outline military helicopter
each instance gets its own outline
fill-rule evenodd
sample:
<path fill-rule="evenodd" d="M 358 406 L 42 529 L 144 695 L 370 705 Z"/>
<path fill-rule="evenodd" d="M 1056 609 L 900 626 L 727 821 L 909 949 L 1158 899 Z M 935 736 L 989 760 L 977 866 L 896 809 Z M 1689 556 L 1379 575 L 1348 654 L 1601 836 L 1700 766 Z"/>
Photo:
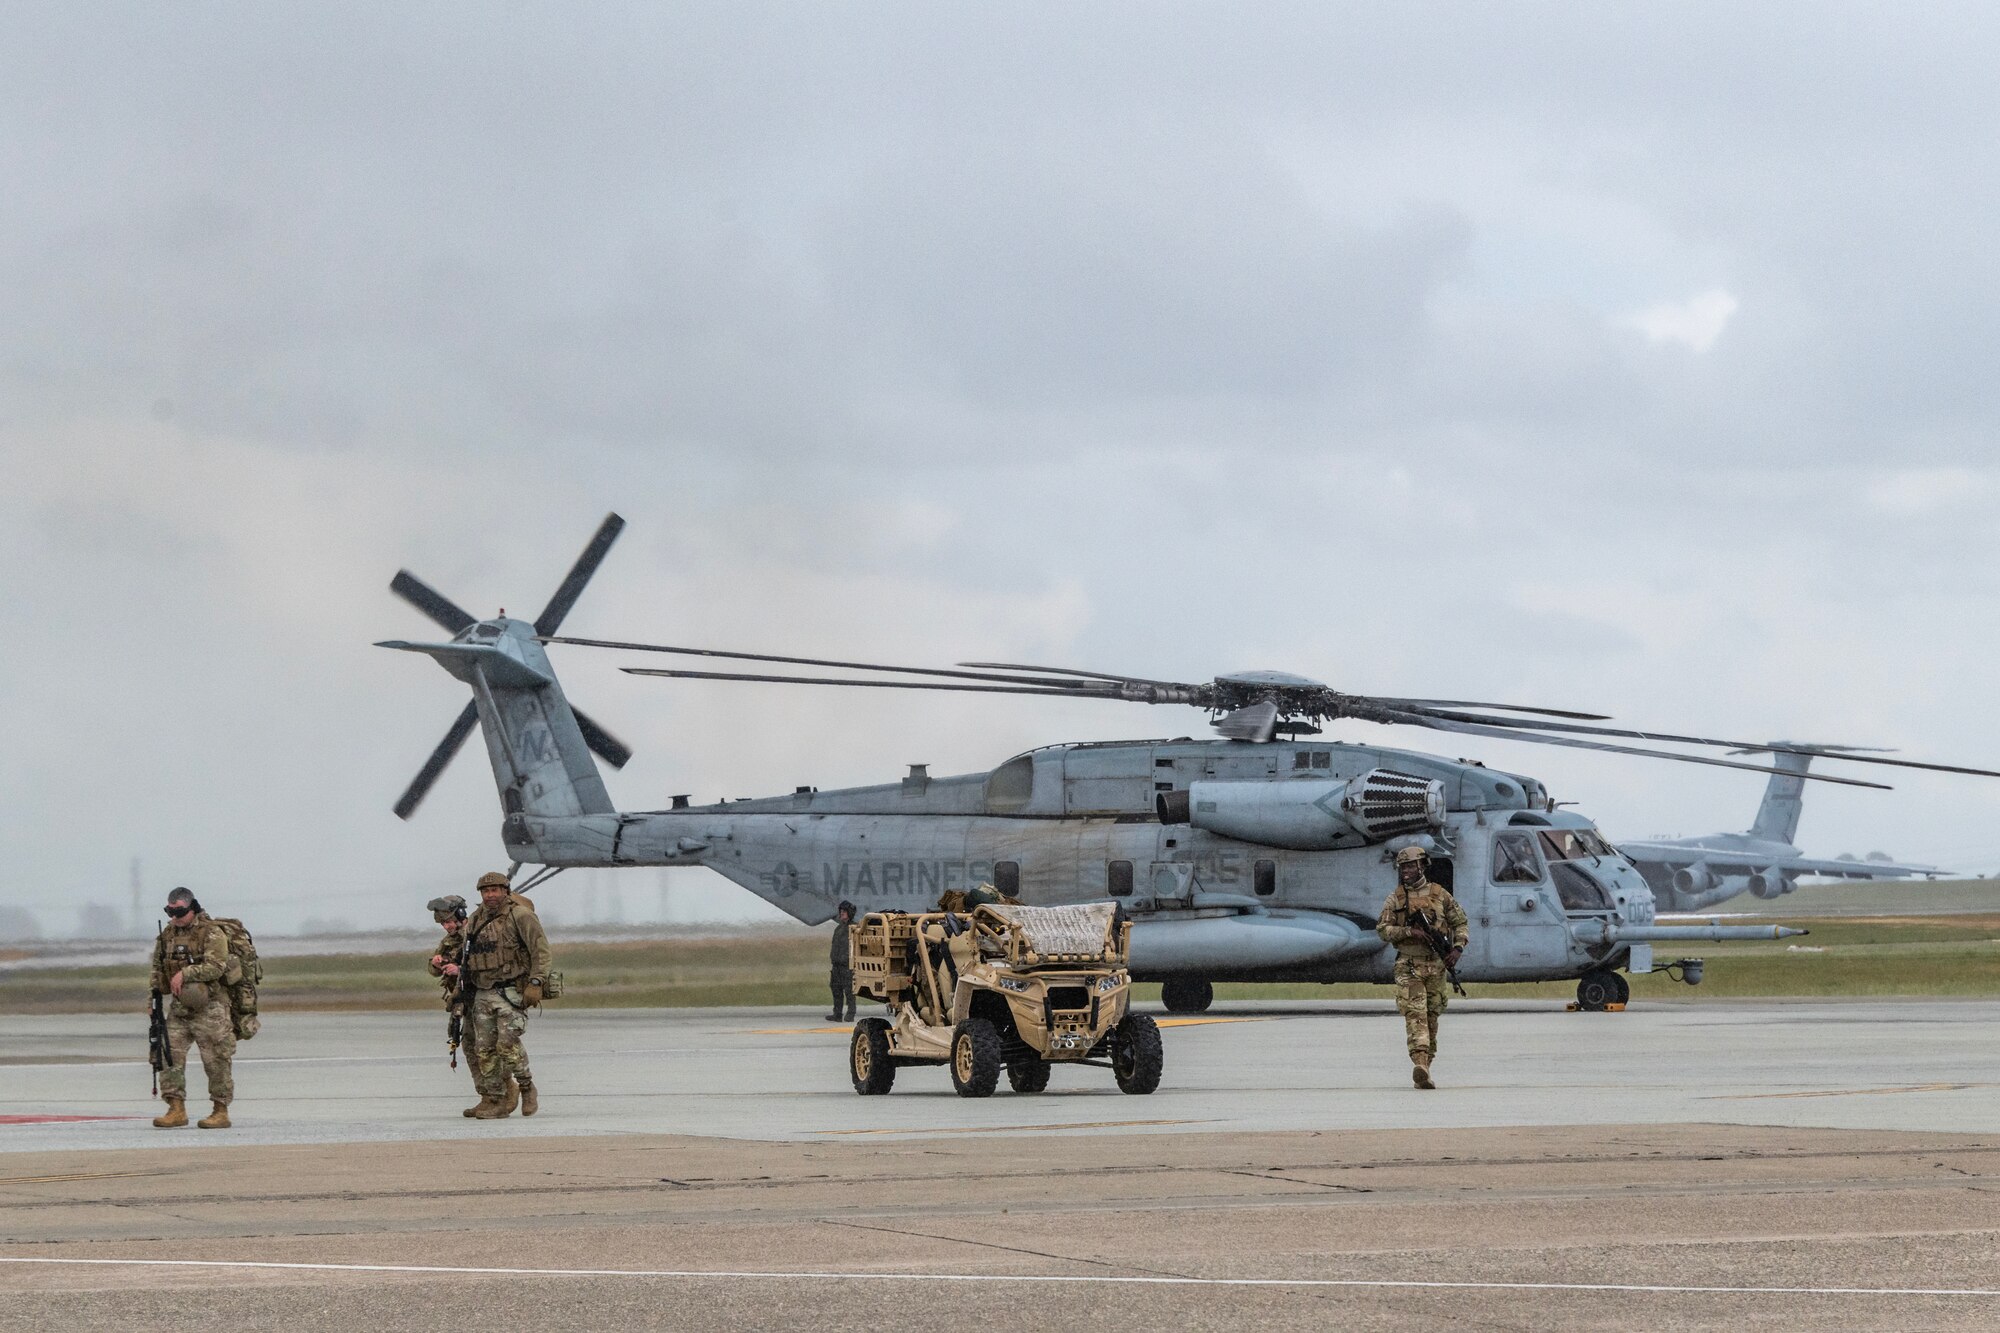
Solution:
<path fill-rule="evenodd" d="M 501 840 L 527 888 L 570 867 L 707 866 L 808 925 L 828 921 L 843 898 L 865 911 L 928 908 L 943 891 L 989 883 L 1032 904 L 1112 900 L 1130 913 L 1132 975 L 1160 982 L 1170 1011 L 1206 1009 L 1216 981 L 1390 982 L 1393 957 L 1372 926 L 1394 878 L 1387 861 L 1403 845 L 1424 846 L 1436 877 L 1453 889 L 1475 925 L 1459 974 L 1481 983 L 1577 979 L 1579 1006 L 1598 1010 L 1629 993 L 1620 971 L 1650 972 L 1655 944 L 1768 938 L 1804 933 L 1787 927 L 1656 923 L 1654 896 L 1636 867 L 1534 778 L 1431 754 L 1321 738 L 1322 725 L 1352 719 L 1773 773 L 1737 759 L 1650 748 L 1663 743 L 1788 753 L 1784 746 L 1614 728 L 1603 715 L 1525 705 L 1349 694 L 1300 676 L 1259 670 L 1190 683 L 1004 662 L 925 668 L 560 636 L 559 628 L 625 524 L 610 514 L 537 619 L 475 618 L 405 569 L 390 587 L 453 636 L 446 642 L 387 641 L 378 646 L 429 655 L 473 695 L 394 808 L 407 819 L 476 725 L 484 737 L 502 808 Z M 934 778 L 922 764 L 890 784 L 695 805 L 677 795 L 666 810 L 617 810 L 591 755 L 622 768 L 632 751 L 568 702 L 546 651 L 550 644 L 864 672 L 868 675 L 809 676 L 625 667 L 639 676 L 851 688 L 908 688 L 1123 700 L 1209 712 L 1219 737 L 1057 744 L 1013 756 L 987 772 Z M 1848 761 L 1992 777 L 2000 772 L 1843 752 Z M 1700 959 L 1676 959 L 1664 969 L 1692 985 L 1701 979 Z M 1883 784 L 1817 772 L 1798 777 L 1873 788 Z"/>

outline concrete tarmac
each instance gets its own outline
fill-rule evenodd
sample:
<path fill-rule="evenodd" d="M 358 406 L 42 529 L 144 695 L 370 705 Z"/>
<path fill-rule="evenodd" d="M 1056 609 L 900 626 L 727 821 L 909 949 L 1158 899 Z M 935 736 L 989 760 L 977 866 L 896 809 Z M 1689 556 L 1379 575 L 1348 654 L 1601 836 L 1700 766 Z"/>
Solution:
<path fill-rule="evenodd" d="M 957 1099 L 942 1069 L 905 1069 L 889 1097 L 858 1098 L 846 1082 L 844 1030 L 782 1010 L 549 1012 L 528 1031 L 545 1107 L 533 1120 L 465 1121 L 470 1080 L 444 1067 L 441 1016 L 276 1014 L 238 1059 L 237 1129 L 154 1131 L 142 1017 L 0 1018 L 0 1328 L 113 1327 L 179 1322 L 401 1329 L 467 1322 L 598 1328 L 882 1327 L 886 1323 L 1105 1321 L 1140 1327 L 1388 1328 L 1427 1318 L 1498 1328 L 1749 1327 L 1986 1328 L 2000 1323 L 2000 1005 L 1985 1002 L 1650 1005 L 1620 1014 L 1572 1014 L 1545 1003 L 1479 1001 L 1447 1014 L 1437 1093 L 1411 1089 L 1394 1011 L 1384 1004 L 1233 1004 L 1166 1030 L 1167 1078 L 1152 1097 L 1121 1096 L 1105 1070 L 1061 1070 L 1047 1095 Z"/>

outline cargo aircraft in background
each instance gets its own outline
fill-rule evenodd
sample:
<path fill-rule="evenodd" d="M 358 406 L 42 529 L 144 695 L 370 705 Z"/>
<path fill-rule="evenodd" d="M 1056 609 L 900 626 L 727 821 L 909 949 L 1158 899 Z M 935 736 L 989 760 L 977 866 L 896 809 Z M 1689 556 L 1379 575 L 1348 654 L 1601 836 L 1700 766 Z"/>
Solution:
<path fill-rule="evenodd" d="M 1829 860 L 1805 857 L 1794 844 L 1808 768 L 1815 756 L 1853 753 L 1857 748 L 1774 741 L 1775 749 L 1743 749 L 1737 754 L 1769 754 L 1775 768 L 1752 826 L 1745 832 L 1617 842 L 1617 847 L 1645 878 L 1662 912 L 1700 912 L 1747 893 L 1766 901 L 1794 892 L 1801 877 L 1865 880 L 1939 876 L 1943 872 L 1936 866 L 1898 863 L 1878 852 L 1861 859 L 1850 854 Z"/>

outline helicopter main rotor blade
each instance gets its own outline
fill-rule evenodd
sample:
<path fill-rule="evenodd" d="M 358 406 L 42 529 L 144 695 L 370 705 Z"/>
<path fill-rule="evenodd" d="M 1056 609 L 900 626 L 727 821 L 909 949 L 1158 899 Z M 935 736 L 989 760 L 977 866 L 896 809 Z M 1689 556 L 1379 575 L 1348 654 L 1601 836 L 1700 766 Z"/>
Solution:
<path fill-rule="evenodd" d="M 1577 711 L 1487 702 L 1429 699 L 1418 699 L 1369 696 L 1377 702 L 1397 707 L 1452 708 L 1472 708 L 1533 714 L 1586 721 L 1609 721 L 1611 716 Z"/>
<path fill-rule="evenodd" d="M 476 622 L 475 618 L 407 570 L 398 570 L 390 585 L 390 590 L 402 598 L 454 636 Z"/>
<path fill-rule="evenodd" d="M 1786 752 L 1838 758 L 1852 753 L 1896 753 L 1896 747 L 1852 746 L 1815 743 L 1777 743 L 1789 746 Z M 1729 751 L 1733 755 L 1745 755 L 1771 752 L 1768 746 L 1760 746 Z"/>
<path fill-rule="evenodd" d="M 1049 676 L 1067 676 L 1090 680 L 1128 684 L 1158 686 L 1182 689 L 1200 689 L 1200 686 L 1187 683 L 1135 677 L 1065 668 L 1003 663 L 963 662 L 958 666 L 990 670 L 1009 670 L 1037 672 Z"/>
<path fill-rule="evenodd" d="M 833 659 L 820 659 L 783 655 L 559 636 L 544 636 L 543 641 L 548 643 L 775 663 L 791 665 L 830 667 L 904 674 L 926 675 L 1001 683 L 1055 686 L 1065 684 L 1036 677 L 1001 675 L 981 672 L 900 666 Z"/>
<path fill-rule="evenodd" d="M 582 711 L 572 706 L 572 712 L 588 748 L 616 769 L 622 769 L 632 756 L 633 751 Z"/>
<path fill-rule="evenodd" d="M 606 516 L 534 624 L 538 636 L 554 635 L 626 524 L 622 517 L 614 512 Z"/>
<path fill-rule="evenodd" d="M 1506 726 L 1481 725 L 1443 716 L 1411 712 L 1398 716 L 1392 711 L 1381 720 L 1404 723 L 1445 731 L 1647 757 L 1733 768 L 1769 775 L 1786 771 L 1728 759 L 1581 740 L 1560 736 L 1543 735 Z M 1816 781 L 1886 790 L 1892 790 L 1886 784 L 1814 773 L 1788 775 Z"/>
<path fill-rule="evenodd" d="M 1854 752 L 1830 753 L 1828 747 L 1769 742 L 1761 743 L 1552 722 L 1480 717 L 1441 710 L 1410 709 L 1411 714 L 1480 723 L 1509 730 L 1520 729 L 1618 737 L 1662 743 L 1689 744 L 1776 754 L 1796 754 L 1839 759 L 1844 761 L 1979 776 L 2000 777 L 2000 771 L 1919 761 L 1892 759 Z M 1819 774 L 1806 774 L 1813 779 Z"/>
<path fill-rule="evenodd" d="M 1043 688 L 1009 685 L 971 684 L 922 681 L 896 681 L 709 672 L 670 669 L 627 667 L 620 669 L 628 674 L 670 678 L 901 689 L 916 689 L 1037 695 L 1059 697 L 1116 699 L 1121 697 L 1114 693 L 1093 691 L 1085 688 Z"/>
<path fill-rule="evenodd" d="M 400 819 L 409 820 L 438 777 L 456 754 L 477 724 L 477 709 L 474 703 L 468 702 L 394 806 L 394 812 Z"/>

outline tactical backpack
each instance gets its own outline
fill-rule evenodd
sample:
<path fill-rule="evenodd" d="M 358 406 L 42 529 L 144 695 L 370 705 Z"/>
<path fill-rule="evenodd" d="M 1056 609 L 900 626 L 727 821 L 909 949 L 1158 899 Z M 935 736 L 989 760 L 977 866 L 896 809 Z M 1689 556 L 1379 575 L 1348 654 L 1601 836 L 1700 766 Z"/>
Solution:
<path fill-rule="evenodd" d="M 221 982 L 229 998 L 233 1024 L 238 1040 L 252 1039 L 259 1030 L 257 987 L 263 979 L 263 971 L 252 936 L 241 920 L 232 918 L 210 918 L 209 925 L 223 932 L 229 956 Z"/>

